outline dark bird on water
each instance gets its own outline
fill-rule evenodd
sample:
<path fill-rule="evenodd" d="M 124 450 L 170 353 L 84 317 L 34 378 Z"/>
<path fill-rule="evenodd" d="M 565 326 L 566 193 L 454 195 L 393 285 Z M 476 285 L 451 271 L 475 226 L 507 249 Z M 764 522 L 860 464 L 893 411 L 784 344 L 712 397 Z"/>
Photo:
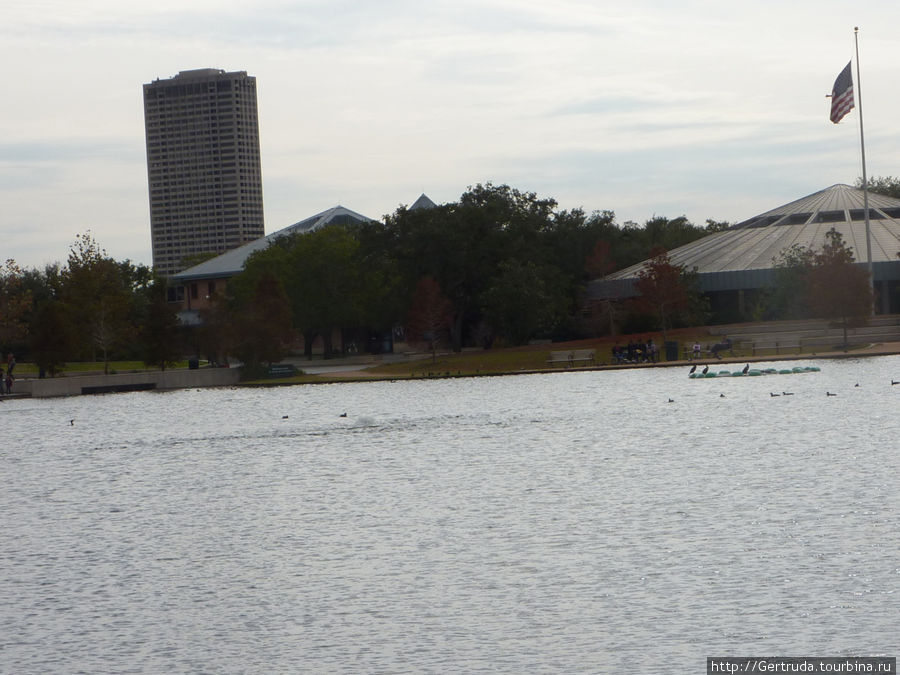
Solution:
<path fill-rule="evenodd" d="M 776 397 L 780 396 L 780 394 L 770 392 L 770 397 Z"/>
<path fill-rule="evenodd" d="M 789 392 L 782 392 L 782 395 L 786 396 L 790 396 L 794 395 L 793 393 Z"/>
<path fill-rule="evenodd" d="M 340 417 L 345 418 L 347 417 L 347 413 L 345 412 L 341 414 Z"/>
<path fill-rule="evenodd" d="M 742 373 L 746 375 L 748 373 L 749 369 L 749 363 L 745 365 L 746 366 L 742 369 Z"/>
<path fill-rule="evenodd" d="M 689 374 L 693 374 L 696 370 L 696 364 L 694 364 L 690 369 Z"/>
<path fill-rule="evenodd" d="M 826 394 L 828 396 L 837 396 L 837 394 L 836 393 L 832 393 L 827 391 Z"/>
<path fill-rule="evenodd" d="M 289 417 L 288 415 L 284 415 L 283 414 L 282 419 L 288 419 Z"/>
<path fill-rule="evenodd" d="M 893 385 L 895 385 L 900 384 L 900 381 L 896 381 L 892 380 L 891 383 Z"/>
<path fill-rule="evenodd" d="M 670 398 L 668 400 L 669 404 L 670 403 L 674 402 L 674 399 Z"/>
<path fill-rule="evenodd" d="M 70 426 L 74 426 L 74 419 L 71 419 L 70 422 Z"/>
<path fill-rule="evenodd" d="M 708 373 L 709 367 L 707 364 L 702 371 L 702 375 L 703 373 L 704 375 Z"/>
<path fill-rule="evenodd" d="M 725 396 L 725 394 L 724 393 L 720 393 L 720 398 L 724 398 Z"/>

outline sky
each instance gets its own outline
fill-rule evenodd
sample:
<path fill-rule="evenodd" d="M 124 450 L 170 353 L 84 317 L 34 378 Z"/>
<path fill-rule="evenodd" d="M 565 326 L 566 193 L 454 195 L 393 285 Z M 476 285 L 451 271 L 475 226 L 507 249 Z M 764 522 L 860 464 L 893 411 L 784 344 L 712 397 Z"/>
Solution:
<path fill-rule="evenodd" d="M 688 0 L 553 0 L 254 0 L 133 0 L 0 0 L 0 55 L 7 73 L 0 99 L 0 260 L 12 258 L 25 268 L 65 261 L 76 236 L 88 232 L 113 258 L 151 265 L 142 84 L 200 67 L 247 72 L 257 78 L 266 234 L 339 204 L 377 220 L 425 194 L 437 203 L 456 202 L 469 186 L 491 182 L 557 200 L 559 210 L 614 211 L 618 223 L 684 216 L 701 227 L 707 219 L 738 222 L 837 183 L 853 184 L 862 173 L 858 106 L 838 126 L 829 122 L 829 93 L 840 70 L 854 57 L 854 26 L 858 26 L 867 175 L 900 176 L 900 136 L 897 132 L 900 2 L 876 0 L 856 4 L 822 0 L 735 2 Z"/>

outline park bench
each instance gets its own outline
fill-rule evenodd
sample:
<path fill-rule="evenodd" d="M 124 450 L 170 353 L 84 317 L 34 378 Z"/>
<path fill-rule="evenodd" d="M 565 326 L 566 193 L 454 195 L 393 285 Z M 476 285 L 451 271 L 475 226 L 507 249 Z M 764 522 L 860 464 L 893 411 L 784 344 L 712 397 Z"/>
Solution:
<path fill-rule="evenodd" d="M 595 361 L 595 349 L 575 349 L 573 350 L 551 351 L 547 363 L 552 365 L 561 363 L 569 366 L 573 366 L 577 363 L 588 363 L 593 364 Z"/>
<path fill-rule="evenodd" d="M 775 354 L 780 354 L 781 352 L 794 351 L 798 354 L 802 352 L 802 344 L 800 340 L 786 341 L 779 341 L 754 341 L 749 343 L 749 348 L 752 355 L 756 355 L 758 351 L 770 350 L 774 350 Z M 742 343 L 742 346 L 748 345 L 748 343 Z"/>
<path fill-rule="evenodd" d="M 271 364 L 268 369 L 268 376 L 273 378 L 282 377 L 293 377 L 296 373 L 295 365 L 287 363 L 289 364 Z"/>
<path fill-rule="evenodd" d="M 699 354 L 695 355 L 692 345 L 685 345 L 682 349 L 682 359 L 692 361 L 696 359 L 702 359 L 707 360 L 711 358 L 721 358 L 721 353 L 726 352 L 731 356 L 735 356 L 734 348 L 734 344 L 720 343 L 711 343 L 701 347 Z"/>

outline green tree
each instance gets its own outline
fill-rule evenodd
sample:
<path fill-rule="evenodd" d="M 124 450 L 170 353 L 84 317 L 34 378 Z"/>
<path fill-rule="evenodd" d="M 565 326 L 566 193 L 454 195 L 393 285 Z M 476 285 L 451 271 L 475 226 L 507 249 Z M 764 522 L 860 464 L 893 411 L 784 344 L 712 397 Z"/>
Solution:
<path fill-rule="evenodd" d="M 711 219 L 707 219 L 706 224 L 705 231 L 708 233 L 712 233 L 724 231 L 728 230 L 732 224 L 726 221 L 718 221 Z"/>
<path fill-rule="evenodd" d="M 101 352 L 104 365 L 104 373 L 108 373 L 111 351 L 129 341 L 136 333 L 132 312 L 132 305 L 134 285 L 141 282 L 130 275 L 131 267 L 129 263 L 119 263 L 108 256 L 88 232 L 77 236 L 68 256 L 67 266 L 62 274 L 63 282 L 62 297 L 73 316 L 73 322 L 78 328 L 82 343 L 95 361 L 97 349 Z"/>
<path fill-rule="evenodd" d="M 489 183 L 469 188 L 456 203 L 429 209 L 410 210 L 401 208 L 386 218 L 383 236 L 384 245 L 397 262 L 397 267 L 407 288 L 412 289 L 421 277 L 433 277 L 452 304 L 451 345 L 455 352 L 461 350 L 466 329 L 481 321 L 481 296 L 492 283 L 502 261 L 511 259 L 545 261 L 548 255 L 545 233 L 552 222 L 554 200 L 539 199 L 532 193 L 522 193 L 505 185 L 497 187 Z"/>
<path fill-rule="evenodd" d="M 31 309 L 33 303 L 31 290 L 25 285 L 24 275 L 22 271 L 13 259 L 8 259 L 0 268 L 0 346 L 10 349 L 14 343 L 18 343 L 25 338 L 27 331 L 26 317 Z"/>
<path fill-rule="evenodd" d="M 655 216 L 644 223 L 643 231 L 644 244 L 651 258 L 655 250 L 663 248 L 669 251 L 694 241 L 709 234 L 705 229 L 696 227 L 683 216 L 671 219 L 660 216 Z"/>
<path fill-rule="evenodd" d="M 777 257 L 773 258 L 774 280 L 773 285 L 768 294 L 769 314 L 771 318 L 784 319 L 797 319 L 810 318 L 813 314 L 809 301 L 809 286 L 811 272 L 815 264 L 815 252 L 806 247 L 796 243 L 781 251 Z"/>
<path fill-rule="evenodd" d="M 40 304 L 33 318 L 30 340 L 30 347 L 32 358 L 42 374 L 45 373 L 54 378 L 62 370 L 72 352 L 74 339 L 74 330 L 69 313 L 61 301 L 54 299 L 49 299 Z"/>
<path fill-rule="evenodd" d="M 249 376 L 259 374 L 261 365 L 275 363 L 283 358 L 291 341 L 293 333 L 291 323 L 290 306 L 281 281 L 273 271 L 260 276 L 255 282 L 250 296 L 234 306 L 232 318 L 235 334 L 235 354 L 244 363 L 245 371 Z"/>
<path fill-rule="evenodd" d="M 143 360 L 146 365 L 158 366 L 162 371 L 176 362 L 179 355 L 179 323 L 176 313 L 167 301 L 167 284 L 160 278 L 147 289 L 147 299 L 140 324 L 140 340 Z"/>
<path fill-rule="evenodd" d="M 234 353 L 234 346 L 236 342 L 236 333 L 233 318 L 239 311 L 232 309 L 232 305 L 228 299 L 217 293 L 210 298 L 210 303 L 208 307 L 199 311 L 200 322 L 187 330 L 195 355 L 205 354 L 208 360 L 214 364 L 227 364 L 229 355 Z"/>
<path fill-rule="evenodd" d="M 878 177 L 868 178 L 867 182 L 869 191 L 875 193 L 896 198 L 900 198 L 900 178 L 891 176 Z M 858 189 L 862 189 L 863 185 L 862 177 L 858 177 L 855 185 Z"/>
<path fill-rule="evenodd" d="M 833 228 L 826 233 L 826 241 L 821 252 L 815 255 L 815 263 L 810 275 L 810 301 L 815 315 L 831 320 L 843 329 L 843 346 L 846 350 L 848 343 L 848 329 L 866 324 L 872 312 L 873 296 L 868 272 L 864 266 L 854 264 L 853 250 L 844 243 L 842 235 Z"/>
<path fill-rule="evenodd" d="M 535 335 L 549 335 L 566 314 L 567 298 L 562 275 L 557 269 L 549 266 L 540 266 L 533 262 L 510 259 L 500 263 L 497 275 L 492 280 L 491 284 L 482 295 L 483 313 L 488 323 L 497 333 L 516 345 L 524 344 Z"/>
<path fill-rule="evenodd" d="M 322 337 L 326 359 L 333 354 L 332 335 L 334 329 L 361 325 L 365 314 L 365 268 L 361 265 L 358 240 L 345 226 L 330 225 L 310 233 L 297 234 L 275 244 L 281 251 L 266 251 L 247 263 L 247 272 L 253 273 L 253 267 L 271 259 L 281 271 L 285 290 L 289 300 L 294 324 L 304 335 L 306 356 L 311 359 L 313 342 L 317 335 Z"/>

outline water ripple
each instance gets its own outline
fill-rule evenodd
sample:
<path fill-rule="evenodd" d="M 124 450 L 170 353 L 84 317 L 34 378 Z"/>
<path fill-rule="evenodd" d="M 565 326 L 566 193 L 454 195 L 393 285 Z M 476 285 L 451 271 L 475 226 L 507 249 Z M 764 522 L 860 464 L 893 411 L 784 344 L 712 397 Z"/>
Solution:
<path fill-rule="evenodd" d="M 2 542 L 0 549 L 0 671 L 12 672 L 694 672 L 712 654 L 800 653 L 830 655 L 897 652 L 900 505 L 894 483 L 900 464 L 896 447 L 898 389 L 889 382 L 900 358 L 821 362 L 818 374 L 693 381 L 680 369 L 259 389 L 225 389 L 6 402 L 2 407 L 5 442 L 0 446 Z M 769 396 L 788 385 L 794 396 Z"/>

